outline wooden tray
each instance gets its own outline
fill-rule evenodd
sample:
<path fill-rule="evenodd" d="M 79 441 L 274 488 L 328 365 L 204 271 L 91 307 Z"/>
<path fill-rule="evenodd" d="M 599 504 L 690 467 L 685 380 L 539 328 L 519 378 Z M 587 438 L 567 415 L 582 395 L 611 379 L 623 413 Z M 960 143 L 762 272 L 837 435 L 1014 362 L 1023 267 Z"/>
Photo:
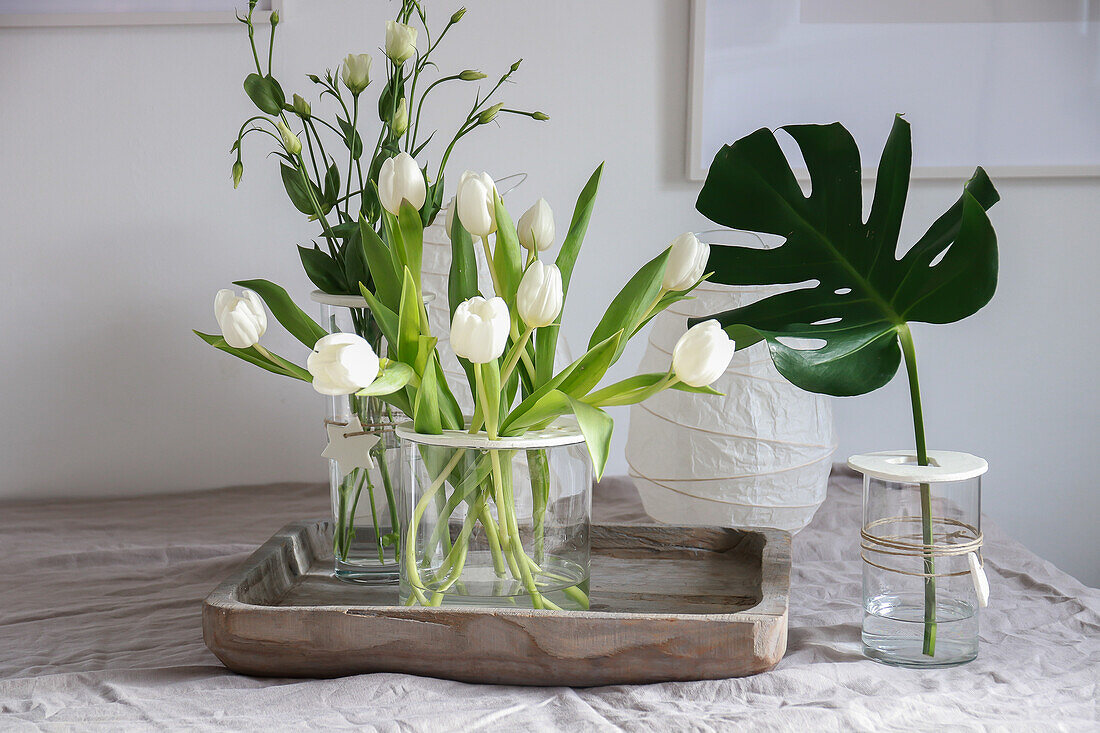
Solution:
<path fill-rule="evenodd" d="M 327 677 L 386 671 L 490 683 L 582 686 L 723 678 L 756 674 L 776 666 L 786 649 L 791 536 L 783 531 L 637 525 L 596 525 L 592 527 L 591 610 L 580 613 L 509 608 L 409 608 L 397 606 L 397 586 L 372 588 L 340 582 L 331 576 L 331 522 L 292 522 L 276 534 L 206 598 L 203 610 L 204 642 L 229 669 L 250 675 L 289 677 Z"/>

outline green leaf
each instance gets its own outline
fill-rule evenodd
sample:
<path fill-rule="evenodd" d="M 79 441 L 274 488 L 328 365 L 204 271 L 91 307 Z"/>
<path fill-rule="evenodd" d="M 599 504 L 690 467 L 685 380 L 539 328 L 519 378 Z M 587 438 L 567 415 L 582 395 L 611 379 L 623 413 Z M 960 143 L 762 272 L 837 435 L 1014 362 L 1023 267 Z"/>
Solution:
<path fill-rule="evenodd" d="M 357 160 L 362 156 L 363 148 L 363 142 L 359 133 L 349 121 L 337 116 L 337 121 L 344 136 L 344 141 L 350 152 L 353 159 Z"/>
<path fill-rule="evenodd" d="M 354 291 L 358 291 L 362 285 L 371 285 L 371 275 L 368 265 L 362 236 L 357 229 L 353 235 L 348 239 L 344 251 L 344 270 L 345 280 Z"/>
<path fill-rule="evenodd" d="M 713 282 L 735 285 L 814 283 L 716 316 L 741 348 L 766 338 L 776 368 L 793 384 L 810 391 L 840 396 L 865 394 L 889 382 L 902 359 L 897 335 L 907 322 L 951 323 L 973 314 L 993 297 L 997 275 L 996 239 L 986 211 L 1000 198 L 984 170 L 978 168 L 960 198 L 901 259 L 895 257 L 911 168 L 911 136 L 909 124 L 898 115 L 882 155 L 870 215 L 864 224 L 859 153 L 854 139 L 840 124 L 784 126 L 798 145 L 810 173 L 811 194 L 805 198 L 772 132 L 763 128 L 722 149 L 715 158 L 697 203 L 698 211 L 723 226 L 784 236 L 785 243 L 771 250 L 713 245 L 708 269 L 714 270 Z M 825 344 L 791 343 L 788 339 L 817 339 Z"/>
<path fill-rule="evenodd" d="M 611 303 L 592 335 L 589 346 L 594 345 L 620 330 L 624 331 L 627 337 L 620 342 L 616 359 L 620 355 L 628 340 L 646 320 L 657 300 L 671 248 L 670 247 L 641 268 L 628 282 Z"/>
<path fill-rule="evenodd" d="M 272 361 L 264 354 L 253 347 L 242 349 L 229 346 L 221 335 L 206 334 L 196 330 L 192 331 L 209 345 L 276 374 L 295 378 L 307 382 L 312 382 L 312 377 L 308 371 L 276 355 L 272 354 L 278 361 Z"/>
<path fill-rule="evenodd" d="M 419 345 L 420 327 L 420 310 L 421 304 L 418 297 L 416 285 L 409 270 L 405 267 L 400 306 L 398 313 L 397 354 L 398 360 L 414 365 Z"/>
<path fill-rule="evenodd" d="M 585 237 L 593 209 L 602 173 L 602 162 L 593 173 L 583 188 L 576 203 L 567 235 L 563 241 L 555 263 L 561 272 L 563 285 L 563 307 L 567 296 L 572 273 Z M 537 330 L 535 334 L 536 352 L 536 384 L 546 384 L 552 377 L 560 325 L 554 324 Z"/>
<path fill-rule="evenodd" d="M 396 346 L 398 342 L 399 320 L 398 314 L 379 301 L 365 286 L 360 285 L 361 294 L 367 302 L 368 306 L 386 341 L 388 348 L 392 349 L 392 355 L 396 358 Z"/>
<path fill-rule="evenodd" d="M 425 369 L 420 386 L 417 392 L 413 408 L 413 416 L 414 430 L 419 433 L 426 434 L 442 434 L 442 425 L 438 401 L 439 393 L 436 380 L 437 373 L 434 367 L 435 357 L 434 351 L 430 358 L 431 364 Z"/>
<path fill-rule="evenodd" d="M 379 299 L 389 308 L 394 311 L 399 310 L 402 282 L 392 253 L 361 214 L 359 219 L 360 239 L 371 276 Z"/>
<path fill-rule="evenodd" d="M 502 292 L 496 294 L 504 299 L 510 308 L 514 306 L 516 294 L 523 273 L 523 251 L 519 243 L 517 232 L 514 224 L 499 195 L 494 193 L 495 212 L 497 227 L 493 263 Z"/>
<path fill-rule="evenodd" d="M 250 73 L 244 81 L 244 89 L 247 95 L 259 109 L 267 114 L 274 116 L 279 115 L 285 103 L 285 96 L 278 82 L 270 75 L 263 77 L 256 73 Z"/>
<path fill-rule="evenodd" d="M 606 412 L 574 398 L 567 397 L 570 406 L 577 419 L 593 462 L 596 480 L 599 481 L 602 477 L 610 450 L 610 443 L 614 425 L 613 420 Z"/>
<path fill-rule="evenodd" d="M 619 406 L 636 404 L 650 398 L 665 388 L 657 386 L 667 377 L 667 373 L 647 373 L 634 376 L 608 386 L 588 395 L 583 400 L 590 404 L 607 406 L 612 405 Z M 723 394 L 709 386 L 693 387 L 680 381 L 666 388 L 692 393 L 714 395 Z"/>
<path fill-rule="evenodd" d="M 304 214 L 311 216 L 316 213 L 310 198 L 306 184 L 299 170 L 284 164 L 280 164 L 282 180 L 286 191 L 295 208 Z M 308 184 L 312 189 L 318 201 L 323 200 L 322 193 L 312 181 Z"/>
<path fill-rule="evenodd" d="M 344 274 L 338 263 L 329 254 L 324 252 L 317 247 L 307 248 L 299 245 L 298 248 L 301 260 L 307 276 L 322 292 L 333 294 L 347 293 L 347 286 L 344 280 Z"/>
<path fill-rule="evenodd" d="M 311 350 L 319 339 L 329 334 L 294 303 L 285 289 L 264 279 L 234 281 L 235 285 L 253 290 L 262 298 L 278 322 L 292 335 Z"/>
<path fill-rule="evenodd" d="M 339 170 L 335 162 L 334 162 L 327 171 L 325 177 L 323 199 L 327 208 L 331 209 L 337 202 L 340 197 L 340 177 Z"/>
<path fill-rule="evenodd" d="M 411 206 L 408 202 L 402 201 L 397 222 L 397 230 L 399 231 L 405 258 L 405 264 L 411 272 L 415 280 L 418 284 L 421 278 L 423 243 L 423 224 L 418 211 Z"/>
<path fill-rule="evenodd" d="M 577 398 L 583 397 L 602 379 L 617 353 L 622 332 L 617 332 L 591 349 L 531 394 L 515 407 L 502 423 L 501 434 L 515 435 L 543 421 L 553 409 L 558 409 L 557 415 L 568 409 L 568 405 L 550 395 L 556 391 Z"/>
<path fill-rule="evenodd" d="M 478 286 L 478 270 L 472 237 L 463 226 L 458 216 L 452 216 L 452 230 L 449 234 L 451 243 L 451 260 L 448 284 L 448 300 L 450 316 L 453 318 L 457 308 L 461 303 L 480 294 Z"/>
<path fill-rule="evenodd" d="M 377 396 L 388 395 L 402 389 L 413 380 L 415 374 L 412 368 L 406 364 L 396 361 L 390 361 L 383 370 L 381 375 L 370 385 L 356 393 L 359 396 Z"/>

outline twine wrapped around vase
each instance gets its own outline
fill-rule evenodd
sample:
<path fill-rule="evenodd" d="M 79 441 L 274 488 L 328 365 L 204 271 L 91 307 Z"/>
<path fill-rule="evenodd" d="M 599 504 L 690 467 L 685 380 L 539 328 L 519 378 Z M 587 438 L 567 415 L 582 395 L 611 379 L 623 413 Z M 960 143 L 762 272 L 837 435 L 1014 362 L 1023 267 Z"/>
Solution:
<path fill-rule="evenodd" d="M 861 556 L 863 561 L 873 567 L 889 572 L 918 577 L 953 577 L 971 574 L 971 569 L 947 573 L 942 572 L 934 573 L 917 572 L 881 564 L 869 559 L 868 553 L 890 557 L 909 557 L 918 558 L 957 557 L 975 553 L 979 559 L 979 565 L 985 567 L 981 552 L 984 538 L 981 531 L 972 525 L 946 517 L 932 517 L 933 526 L 954 527 L 953 531 L 943 533 L 943 542 L 922 543 L 919 527 L 922 518 L 914 516 L 906 517 L 897 516 L 878 519 L 867 524 L 861 529 Z M 871 533 L 875 528 L 894 524 L 912 524 L 918 526 L 917 532 L 908 534 L 879 535 Z"/>

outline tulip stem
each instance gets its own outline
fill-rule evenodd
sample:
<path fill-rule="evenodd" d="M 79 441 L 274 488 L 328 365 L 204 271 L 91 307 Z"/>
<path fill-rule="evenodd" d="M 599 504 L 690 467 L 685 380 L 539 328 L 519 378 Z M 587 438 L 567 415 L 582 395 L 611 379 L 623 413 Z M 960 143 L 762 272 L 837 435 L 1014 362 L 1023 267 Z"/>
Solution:
<path fill-rule="evenodd" d="M 493 258 L 493 253 L 488 240 L 488 235 L 483 235 L 481 238 L 485 255 L 487 260 L 488 267 L 490 272 L 495 294 L 501 297 L 505 297 L 500 286 Z"/>
<path fill-rule="evenodd" d="M 506 384 L 521 355 L 525 353 L 526 346 L 534 329 L 528 326 L 518 341 L 513 344 L 512 351 L 509 355 L 501 373 L 501 382 L 502 386 Z"/>

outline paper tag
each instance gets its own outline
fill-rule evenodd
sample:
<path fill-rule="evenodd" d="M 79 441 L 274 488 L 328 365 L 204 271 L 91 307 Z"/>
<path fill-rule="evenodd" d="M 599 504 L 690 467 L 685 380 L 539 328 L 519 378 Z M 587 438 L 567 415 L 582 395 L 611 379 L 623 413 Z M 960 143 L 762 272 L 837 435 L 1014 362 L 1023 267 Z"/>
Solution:
<path fill-rule="evenodd" d="M 330 423 L 326 425 L 329 441 L 321 456 L 336 461 L 341 478 L 356 468 L 371 469 L 375 466 L 369 451 L 380 441 L 379 435 L 364 432 L 359 417 L 352 416 L 346 425 Z"/>
<path fill-rule="evenodd" d="M 989 586 L 987 577 L 976 553 L 970 552 L 967 556 L 973 583 L 980 608 L 987 608 L 989 595 Z"/>

